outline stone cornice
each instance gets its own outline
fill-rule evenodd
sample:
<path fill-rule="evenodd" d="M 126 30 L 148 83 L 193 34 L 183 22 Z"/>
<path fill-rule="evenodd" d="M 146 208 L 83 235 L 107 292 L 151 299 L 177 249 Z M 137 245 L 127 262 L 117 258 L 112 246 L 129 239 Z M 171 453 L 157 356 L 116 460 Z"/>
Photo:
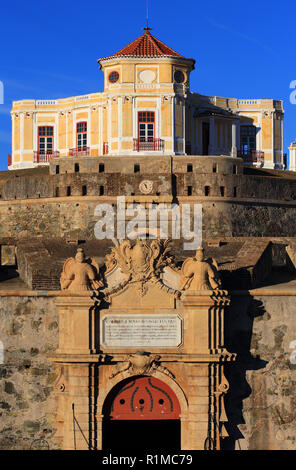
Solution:
<path fill-rule="evenodd" d="M 228 292 L 229 296 L 268 296 L 291 296 L 296 297 L 296 287 L 282 288 L 265 287 L 263 288 L 259 288 L 247 290 L 231 290 Z M 4 289 L 0 291 L 0 297 L 69 297 L 69 292 L 65 291 L 45 291 L 36 290 L 16 289 L 14 290 Z M 77 293 L 72 293 L 73 297 L 80 298 L 86 297 L 85 294 Z M 88 292 L 88 296 L 90 299 L 90 295 Z M 96 299 L 92 300 L 95 302 Z"/>
<path fill-rule="evenodd" d="M 139 63 L 143 63 L 156 64 L 160 62 L 166 63 L 176 64 L 174 63 L 180 64 L 184 64 L 193 68 L 194 68 L 195 61 L 194 59 L 174 56 L 150 57 L 125 56 L 118 56 L 114 57 L 110 56 L 105 58 L 97 59 L 101 69 L 103 65 L 104 66 L 113 65 L 119 64 L 123 62 L 132 63 L 134 62 Z"/>

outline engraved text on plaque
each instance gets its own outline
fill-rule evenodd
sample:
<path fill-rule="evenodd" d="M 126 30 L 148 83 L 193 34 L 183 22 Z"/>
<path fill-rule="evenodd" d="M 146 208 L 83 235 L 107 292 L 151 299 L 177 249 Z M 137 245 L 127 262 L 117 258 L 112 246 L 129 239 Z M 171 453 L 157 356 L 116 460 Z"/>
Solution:
<path fill-rule="evenodd" d="M 166 314 L 158 315 L 138 314 L 116 315 L 111 314 L 102 318 L 101 329 L 101 343 L 106 347 L 126 348 L 131 347 L 178 347 L 182 342 L 182 319 L 176 314 Z"/>

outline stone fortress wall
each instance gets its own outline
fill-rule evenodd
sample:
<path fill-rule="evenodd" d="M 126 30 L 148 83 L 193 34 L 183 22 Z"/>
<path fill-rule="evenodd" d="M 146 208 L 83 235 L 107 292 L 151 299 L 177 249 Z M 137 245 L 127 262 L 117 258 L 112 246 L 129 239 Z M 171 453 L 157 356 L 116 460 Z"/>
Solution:
<path fill-rule="evenodd" d="M 61 158 L 52 160 L 49 167 L 42 167 L 34 169 L 4 172 L 0 175 L 0 213 L 2 222 L 0 230 L 0 237 L 15 237 L 31 235 L 43 236 L 43 235 L 66 238 L 77 237 L 94 238 L 94 226 L 97 220 L 93 213 L 98 203 L 108 203 L 116 205 L 117 195 L 126 196 L 126 203 L 140 203 L 147 206 L 151 203 L 201 203 L 203 207 L 204 233 L 205 237 L 230 236 L 294 236 L 296 212 L 296 179 L 293 173 L 244 167 L 240 158 L 220 157 L 178 156 L 124 157 L 124 166 L 122 157 L 99 157 Z M 144 179 L 153 183 L 151 193 L 145 195 L 141 193 L 139 186 Z"/>
<path fill-rule="evenodd" d="M 296 337 L 294 317 L 294 295 L 276 296 L 257 289 L 250 295 L 234 295 L 227 313 L 227 344 L 230 350 L 245 354 L 250 349 L 253 357 L 261 356 L 256 362 L 247 357 L 238 365 L 230 368 L 227 378 L 231 385 L 228 399 L 225 404 L 231 427 L 227 429 L 230 436 L 225 442 L 226 448 L 232 448 L 236 439 L 235 448 L 244 450 L 295 449 L 296 443 L 294 430 L 296 421 L 295 406 L 295 374 L 296 366 L 290 362 L 290 344 Z M 54 302 L 58 292 L 46 293 L 29 291 L 8 293 L 3 291 L 1 295 L 1 307 L 0 311 L 1 329 L 0 339 L 4 346 L 4 363 L 0 365 L 0 413 L 1 417 L 0 430 L 0 449 L 22 450 L 48 445 L 50 450 L 60 449 L 62 444 L 57 411 L 57 404 L 54 394 L 58 375 L 49 358 L 56 350 L 59 330 L 57 309 Z M 260 314 L 253 308 L 256 302 L 262 302 L 264 307 Z M 40 441 L 41 437 L 47 442 Z"/>
<path fill-rule="evenodd" d="M 0 449 L 7 450 L 23 450 L 38 449 L 40 443 L 39 439 L 43 437 L 51 450 L 60 448 L 60 442 L 56 437 L 58 425 L 56 421 L 56 404 L 53 392 L 56 375 L 53 364 L 48 360 L 48 355 L 54 352 L 58 343 L 58 316 L 54 302 L 54 297 L 36 296 L 29 292 L 25 296 L 21 296 L 16 292 L 10 292 L 11 295 L 1 295 L 1 306 L 0 310 L 1 326 L 0 339 L 4 347 L 3 361 L 0 365 L 0 415 L 1 419 L 0 430 Z"/>
<path fill-rule="evenodd" d="M 230 237 L 237 249 L 221 258 L 221 271 L 228 260 L 228 269 L 238 270 L 240 263 L 238 253 L 246 255 L 240 264 L 248 267 L 259 241 L 248 237 L 279 237 L 275 244 L 296 246 L 287 238 L 295 235 L 295 209 L 296 179 L 288 172 L 248 169 L 243 167 L 240 159 L 217 157 L 167 157 L 133 158 L 125 157 L 125 164 L 121 169 L 119 158 L 113 157 L 69 158 L 53 160 L 50 166 L 31 170 L 11 171 L 1 175 L 0 225 L 1 255 L 5 246 L 17 246 L 16 255 L 21 284 L 10 285 L 5 282 L 0 286 L 0 340 L 3 344 L 4 356 L 0 369 L 0 449 L 28 449 L 47 444 L 50 449 L 61 449 L 60 419 L 54 395 L 58 376 L 49 358 L 56 350 L 59 328 L 55 299 L 61 295 L 57 281 L 63 260 L 74 253 L 79 239 L 89 241 L 85 244 L 87 255 L 98 252 L 88 244 L 94 236 L 94 226 L 97 220 L 93 213 L 98 202 L 109 202 L 116 205 L 116 195 L 126 195 L 127 203 L 138 202 L 147 205 L 152 202 L 203 203 L 204 239 Z M 286 290 L 271 282 L 271 286 L 246 290 L 230 290 L 231 302 L 226 315 L 227 349 L 240 355 L 239 365 L 226 372 L 232 390 L 225 405 L 229 423 L 229 437 L 224 444 L 226 448 L 259 449 L 295 449 L 295 365 L 290 361 L 291 350 L 290 345 L 296 338 L 294 315 L 295 292 L 293 286 Z M 140 193 L 139 183 L 147 179 L 153 181 L 153 192 L 147 196 Z M 108 252 L 108 243 L 95 241 L 101 247 L 100 256 Z M 56 244 L 43 245 L 43 239 L 56 237 Z M 214 249 L 218 251 L 232 245 L 228 242 Z M 210 195 L 205 197 L 204 186 L 210 186 Z M 242 240 L 234 237 L 243 237 L 248 245 L 248 252 Z M 76 245 L 66 244 L 71 238 L 77 241 Z M 84 184 L 88 188 L 85 196 L 81 195 Z M 134 172 L 134 164 L 140 165 L 140 171 Z M 67 196 L 67 186 L 71 186 L 71 195 Z M 188 186 L 192 186 L 192 195 L 188 196 Z M 236 197 L 232 194 L 234 187 L 238 187 Z M 100 186 L 104 186 L 104 194 L 100 196 Z M 79 171 L 75 171 L 75 164 L 79 164 Z M 233 258 L 237 262 L 231 269 Z M 100 171 L 100 164 L 104 166 L 104 171 Z M 221 195 L 222 185 L 226 191 Z M 61 192 L 56 196 L 57 186 Z"/>
<path fill-rule="evenodd" d="M 86 186 L 86 195 L 95 196 L 103 195 L 108 196 L 125 195 L 140 196 L 139 183 L 144 179 L 149 179 L 154 182 L 152 196 L 188 196 L 188 185 L 192 191 L 192 196 L 206 196 L 205 187 L 209 187 L 208 196 L 235 198 L 260 199 L 283 201 L 296 201 L 296 179 L 293 174 L 287 172 L 283 174 L 279 171 L 270 173 L 258 170 L 254 175 L 244 172 L 241 159 L 229 157 L 211 157 L 195 156 L 161 157 L 157 156 L 151 157 L 138 157 L 124 157 L 124 165 L 121 157 L 96 157 L 56 158 L 51 161 L 49 173 L 45 170 L 40 174 L 34 175 L 34 170 L 30 170 L 30 175 L 26 177 L 26 170 L 9 172 L 6 179 L 2 184 L 1 199 L 4 200 L 57 197 L 56 188 L 60 188 L 59 197 L 67 196 L 67 186 L 71 188 L 70 196 L 83 196 L 82 186 Z M 103 194 L 99 194 L 101 185 L 103 189 Z M 222 195 L 221 187 L 225 188 Z M 238 192 L 234 193 L 235 186 Z"/>

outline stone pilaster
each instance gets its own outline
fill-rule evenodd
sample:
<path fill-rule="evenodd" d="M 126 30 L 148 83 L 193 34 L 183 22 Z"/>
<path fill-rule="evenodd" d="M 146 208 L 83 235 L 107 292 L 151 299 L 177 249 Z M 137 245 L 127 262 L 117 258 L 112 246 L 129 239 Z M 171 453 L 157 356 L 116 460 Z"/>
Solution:
<path fill-rule="evenodd" d="M 87 291 L 86 292 L 82 292 L 80 296 L 71 296 L 59 297 L 56 302 L 59 310 L 59 323 L 60 327 L 59 340 L 59 347 L 57 351 L 58 354 L 89 354 L 95 352 L 95 323 L 96 301 L 91 298 L 91 292 Z"/>
<path fill-rule="evenodd" d="M 226 291 L 222 291 L 216 294 L 212 291 L 185 291 L 182 297 L 182 301 L 186 314 L 191 341 L 187 340 L 191 354 L 195 354 L 194 361 L 191 366 L 187 365 L 187 371 L 188 381 L 187 394 L 189 406 L 188 422 L 186 424 L 188 434 L 187 438 L 191 442 L 185 442 L 189 449 L 202 450 L 206 448 L 210 450 L 220 450 L 220 438 L 227 436 L 224 424 L 227 420 L 224 407 L 224 395 L 228 390 L 228 383 L 224 376 L 223 369 L 223 362 L 235 360 L 235 355 L 229 353 L 224 346 L 224 308 L 231 303 Z"/>

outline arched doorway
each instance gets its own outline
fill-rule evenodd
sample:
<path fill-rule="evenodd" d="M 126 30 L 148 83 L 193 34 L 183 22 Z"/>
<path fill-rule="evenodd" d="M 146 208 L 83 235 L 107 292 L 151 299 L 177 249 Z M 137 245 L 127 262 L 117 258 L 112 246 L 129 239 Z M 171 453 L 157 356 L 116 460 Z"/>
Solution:
<path fill-rule="evenodd" d="M 103 450 L 122 449 L 168 449 L 181 450 L 180 419 L 181 409 L 177 396 L 169 386 L 160 380 L 150 376 L 134 376 L 121 382 L 114 387 L 108 395 L 104 403 L 103 410 L 103 417 L 102 440 Z"/>

